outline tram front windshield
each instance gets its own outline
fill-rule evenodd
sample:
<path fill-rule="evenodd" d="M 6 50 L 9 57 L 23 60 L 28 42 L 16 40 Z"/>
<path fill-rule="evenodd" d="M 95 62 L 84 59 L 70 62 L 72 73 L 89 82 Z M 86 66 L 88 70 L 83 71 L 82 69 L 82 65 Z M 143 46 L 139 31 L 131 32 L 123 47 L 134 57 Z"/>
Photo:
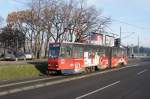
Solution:
<path fill-rule="evenodd" d="M 58 45 L 50 45 L 49 48 L 49 58 L 58 58 L 59 56 L 60 46 Z"/>

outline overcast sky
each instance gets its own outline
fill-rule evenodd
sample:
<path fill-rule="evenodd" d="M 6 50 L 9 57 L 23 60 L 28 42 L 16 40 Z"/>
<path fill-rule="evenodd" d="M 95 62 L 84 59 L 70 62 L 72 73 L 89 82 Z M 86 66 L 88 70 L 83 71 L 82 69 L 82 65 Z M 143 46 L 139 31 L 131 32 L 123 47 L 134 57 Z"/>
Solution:
<path fill-rule="evenodd" d="M 92 5 L 96 7 L 98 10 L 101 9 L 102 9 L 104 15 L 106 16 L 110 16 L 110 17 L 115 20 L 112 20 L 112 24 L 110 27 L 109 32 L 113 32 L 114 33 L 119 34 L 119 28 L 121 25 L 122 29 L 122 42 L 126 45 L 130 45 L 132 44 L 137 45 L 137 39 L 139 34 L 140 40 L 140 45 L 143 46 L 149 46 L 150 48 L 150 1 L 148 0 L 86 0 L 88 1 L 88 5 Z M 2 16 L 5 20 L 6 18 L 8 13 L 11 13 L 9 12 L 20 10 L 25 8 L 25 5 L 21 3 L 17 2 L 15 2 L 15 0 L 0 0 L 0 16 Z M 130 24 L 126 24 L 119 22 L 118 21 L 122 21 Z M 128 36 L 129 34 L 130 36 L 126 38 L 123 38 L 127 36 Z M 130 34 L 134 31 L 133 35 L 131 35 Z M 22 2 L 21 1 L 23 0 L 16 0 Z M 131 24 L 133 25 L 128 25 Z M 116 19 L 117 21 L 115 21 Z M 141 27 L 143 28 L 140 28 Z"/>

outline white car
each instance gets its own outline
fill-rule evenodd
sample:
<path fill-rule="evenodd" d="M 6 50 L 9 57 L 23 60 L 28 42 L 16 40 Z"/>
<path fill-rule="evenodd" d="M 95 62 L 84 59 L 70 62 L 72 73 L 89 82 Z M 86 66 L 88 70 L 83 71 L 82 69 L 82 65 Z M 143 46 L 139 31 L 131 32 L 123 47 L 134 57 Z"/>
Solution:
<path fill-rule="evenodd" d="M 33 57 L 32 53 L 25 53 L 26 60 L 27 59 L 28 59 L 32 60 L 33 58 Z"/>

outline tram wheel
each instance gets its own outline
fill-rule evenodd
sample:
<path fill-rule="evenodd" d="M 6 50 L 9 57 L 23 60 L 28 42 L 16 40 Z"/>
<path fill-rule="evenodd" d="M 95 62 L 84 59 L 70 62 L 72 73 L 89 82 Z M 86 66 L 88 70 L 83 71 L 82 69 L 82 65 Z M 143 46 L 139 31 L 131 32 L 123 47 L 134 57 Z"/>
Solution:
<path fill-rule="evenodd" d="M 52 74 L 52 71 L 48 70 L 47 69 L 46 74 L 48 76 Z"/>
<path fill-rule="evenodd" d="M 95 66 L 95 71 L 98 71 L 99 70 L 98 66 Z"/>
<path fill-rule="evenodd" d="M 89 73 L 90 72 L 90 68 L 88 67 L 86 67 L 85 70 L 86 73 Z"/>
<path fill-rule="evenodd" d="M 92 67 L 92 72 L 95 72 L 95 66 Z"/>

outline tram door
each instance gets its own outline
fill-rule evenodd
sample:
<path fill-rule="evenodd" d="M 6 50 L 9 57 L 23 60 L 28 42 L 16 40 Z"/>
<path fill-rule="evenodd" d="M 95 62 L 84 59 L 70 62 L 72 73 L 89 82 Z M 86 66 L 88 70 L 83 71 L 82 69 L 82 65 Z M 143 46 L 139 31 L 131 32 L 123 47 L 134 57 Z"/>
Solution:
<path fill-rule="evenodd" d="M 88 67 L 92 65 L 92 63 L 93 57 L 92 59 L 93 55 L 92 48 L 89 47 L 85 47 L 84 50 L 84 61 L 85 67 Z"/>
<path fill-rule="evenodd" d="M 112 62 L 112 48 L 111 47 L 107 47 L 106 50 L 106 55 L 108 58 L 108 67 L 111 67 L 112 63 L 111 60 Z"/>
<path fill-rule="evenodd" d="M 78 45 L 74 45 L 73 50 L 73 63 L 75 67 L 76 72 L 77 71 L 81 71 L 79 70 L 84 66 L 83 53 L 83 47 Z"/>

